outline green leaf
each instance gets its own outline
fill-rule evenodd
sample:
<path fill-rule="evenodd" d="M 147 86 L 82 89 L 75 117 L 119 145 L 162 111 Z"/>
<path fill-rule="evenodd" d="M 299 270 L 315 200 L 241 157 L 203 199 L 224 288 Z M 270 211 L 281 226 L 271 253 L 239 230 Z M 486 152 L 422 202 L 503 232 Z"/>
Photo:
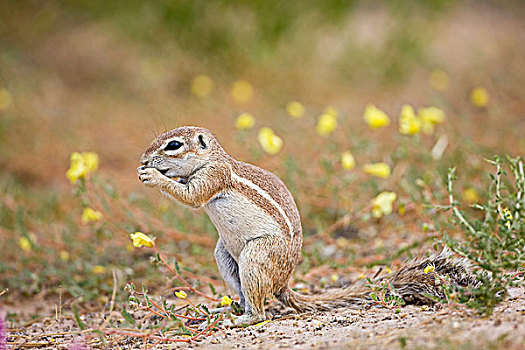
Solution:
<path fill-rule="evenodd" d="M 202 309 L 208 314 L 210 314 L 210 312 L 207 306 L 202 304 L 197 305 Z"/>
<path fill-rule="evenodd" d="M 104 332 L 100 330 L 93 330 L 90 332 L 95 333 L 96 333 L 103 344 L 106 344 L 106 341 Z"/>
<path fill-rule="evenodd" d="M 145 300 L 148 307 L 152 307 L 153 304 L 152 304 L 148 295 L 146 295 L 148 294 L 144 295 Z"/>
<path fill-rule="evenodd" d="M 126 321 L 127 322 L 132 325 L 135 325 L 135 320 L 132 315 L 125 310 L 125 308 L 122 308 L 121 310 L 121 314 Z"/>
<path fill-rule="evenodd" d="M 217 294 L 215 289 L 213 285 L 210 283 L 208 283 L 209 286 L 211 291 L 214 296 Z"/>
<path fill-rule="evenodd" d="M 81 330 L 83 330 L 85 329 L 85 325 L 81 319 L 80 318 L 77 308 L 74 304 L 72 307 L 72 312 L 73 310 L 74 317 L 78 326 Z"/>

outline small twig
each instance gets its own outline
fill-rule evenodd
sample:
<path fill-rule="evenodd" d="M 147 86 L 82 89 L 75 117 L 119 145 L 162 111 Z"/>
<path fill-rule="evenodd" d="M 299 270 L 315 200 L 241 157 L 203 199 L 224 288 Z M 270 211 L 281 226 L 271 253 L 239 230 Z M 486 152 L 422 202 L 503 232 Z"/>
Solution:
<path fill-rule="evenodd" d="M 154 250 L 158 255 L 160 259 L 163 263 L 177 279 L 181 282 L 193 292 L 204 297 L 209 300 L 217 302 L 219 299 L 214 298 L 207 295 L 201 292 L 194 288 L 177 273 L 167 262 L 160 252 L 156 246 L 153 247 Z"/>
<path fill-rule="evenodd" d="M 190 320 L 195 321 L 202 321 L 207 319 L 203 317 L 192 317 L 179 314 L 176 314 L 172 313 L 173 316 Z"/>
<path fill-rule="evenodd" d="M 502 209 L 501 204 L 501 196 L 500 192 L 501 182 L 501 168 L 499 159 L 497 159 L 496 164 L 496 180 L 495 178 L 496 184 L 496 192 L 497 210 L 499 215 L 502 220 L 505 220 L 505 216 Z"/>
<path fill-rule="evenodd" d="M 160 310 L 167 315 L 168 315 L 168 313 L 164 308 L 160 306 L 156 303 L 155 302 L 155 301 L 150 298 L 147 299 L 156 307 Z"/>
<path fill-rule="evenodd" d="M 445 280 L 442 276 L 437 273 L 438 272 L 433 271 L 433 273 L 443 284 L 448 286 L 450 283 Z"/>
<path fill-rule="evenodd" d="M 171 292 L 169 293 L 183 290 L 190 290 L 190 288 L 183 286 L 177 286 L 179 287 L 174 287 L 166 289 L 166 292 Z"/>
<path fill-rule="evenodd" d="M 523 162 L 520 158 L 517 162 L 517 169 L 513 169 L 517 182 L 516 208 L 515 219 L 519 221 L 520 209 L 523 202 L 523 192 L 525 188 L 523 188 L 525 183 L 525 174 L 523 164 Z"/>
<path fill-rule="evenodd" d="M 167 317 L 167 316 L 160 313 L 147 306 L 143 306 L 145 307 L 139 307 L 138 310 L 147 310 L 153 313 L 158 316 L 163 318 Z"/>
<path fill-rule="evenodd" d="M 116 296 L 117 288 L 117 279 L 115 269 L 112 269 L 113 281 L 113 286 L 112 297 L 110 303 L 110 308 L 109 313 L 111 314 L 114 308 Z"/>
<path fill-rule="evenodd" d="M 372 280 L 373 280 L 380 274 L 383 269 L 383 267 L 380 267 L 377 272 L 376 272 L 372 278 Z"/>
<path fill-rule="evenodd" d="M 5 344 L 10 345 L 16 345 L 18 349 L 23 348 L 39 348 L 45 346 L 49 346 L 55 343 L 53 342 L 33 342 L 29 343 L 19 344 L 15 342 L 8 342 Z"/>
<path fill-rule="evenodd" d="M 223 315 L 225 311 L 223 310 L 219 316 L 218 316 L 216 320 L 205 329 L 202 331 L 198 333 L 192 338 L 191 339 L 192 341 L 197 339 L 200 336 L 206 332 L 214 326 L 221 320 L 223 319 Z"/>
<path fill-rule="evenodd" d="M 59 286 L 59 302 L 58 307 L 55 303 L 55 319 L 57 322 L 61 320 L 61 318 L 62 312 L 61 314 L 62 308 L 62 286 Z"/>
<path fill-rule="evenodd" d="M 447 187 L 449 195 L 449 202 L 452 209 L 455 215 L 459 220 L 469 231 L 472 235 L 476 235 L 476 231 L 467 220 L 466 220 L 457 207 L 456 203 L 454 199 L 453 194 L 452 184 L 453 180 L 452 177 L 454 176 L 455 170 L 454 168 L 453 168 L 449 170 L 448 175 L 448 180 Z"/>
<path fill-rule="evenodd" d="M 511 277 L 510 281 L 511 279 L 511 281 L 520 275 L 525 274 L 525 271 L 520 271 L 516 273 Z"/>
<path fill-rule="evenodd" d="M 117 288 L 117 281 L 115 269 L 112 269 L 113 280 L 113 284 L 112 297 L 111 296 L 109 315 L 100 328 L 104 328 L 110 321 L 113 315 L 113 311 L 115 303 Z"/>
<path fill-rule="evenodd" d="M 199 321 L 204 320 L 207 318 L 202 318 L 186 316 L 184 315 L 172 313 L 173 316 L 190 320 L 195 321 Z M 166 316 L 159 313 L 150 308 L 151 307 L 143 306 L 145 307 L 140 307 L 136 310 L 147 310 L 154 313 L 159 316 L 163 318 L 167 317 Z"/>
<path fill-rule="evenodd" d="M 179 338 L 163 337 L 150 334 L 146 333 L 135 333 L 127 332 L 116 329 L 106 329 L 102 331 L 106 334 L 114 334 L 121 335 L 129 337 L 133 337 L 147 339 L 158 340 L 164 342 L 184 342 L 189 343 L 193 339 L 189 338 L 183 339 Z"/>
<path fill-rule="evenodd" d="M 209 313 L 206 312 L 199 307 L 194 304 L 188 297 L 187 300 L 195 309 L 196 310 L 207 316 L 210 316 Z"/>

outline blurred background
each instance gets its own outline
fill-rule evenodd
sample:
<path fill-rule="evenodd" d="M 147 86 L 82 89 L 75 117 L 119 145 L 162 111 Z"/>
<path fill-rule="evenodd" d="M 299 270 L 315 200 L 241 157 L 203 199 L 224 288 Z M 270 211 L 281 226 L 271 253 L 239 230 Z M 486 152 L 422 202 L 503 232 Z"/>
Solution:
<path fill-rule="evenodd" d="M 139 229 L 159 237 L 167 252 L 180 258 L 190 270 L 219 279 L 211 254 L 217 233 L 206 217 L 165 201 L 154 191 L 141 186 L 135 175 L 141 154 L 159 133 L 185 124 L 208 127 L 232 156 L 276 172 L 289 185 L 301 210 L 306 240 L 305 260 L 297 276 L 308 280 L 307 271 L 323 266 L 352 275 L 375 263 L 391 264 L 427 242 L 446 226 L 426 204 L 441 202 L 445 195 L 443 181 L 448 167 L 457 165 L 462 183 L 458 189 L 468 203 L 484 197 L 488 165 L 482 160 L 496 154 L 523 155 L 525 150 L 525 3 L 517 0 L 470 1 L 440 0 L 416 1 L 344 1 L 338 0 L 286 1 L 72 0 L 68 1 L 0 0 L 0 252 L 0 290 L 9 287 L 11 291 L 2 298 L 13 301 L 16 296 L 54 293 L 61 284 L 69 294 L 91 300 L 105 299 L 112 286 L 111 268 L 121 271 L 122 280 L 154 278 L 143 251 L 130 251 L 128 233 Z M 94 151 L 100 156 L 99 170 L 91 185 L 113 200 L 88 201 L 66 177 L 71 152 Z M 404 103 L 418 108 L 436 105 L 447 116 L 432 134 L 403 135 L 398 132 L 398 116 Z M 398 193 L 392 215 L 370 216 L 370 201 L 383 190 Z M 257 134 L 261 127 L 270 127 L 283 142 L 277 154 L 266 154 L 259 144 Z M 373 130 L 362 118 L 369 103 L 389 114 L 391 125 Z M 329 107 L 335 112 L 338 128 L 324 136 L 317 134 L 318 117 Z M 364 163 L 387 162 L 393 171 L 388 179 L 372 178 L 361 170 Z M 82 225 L 80 217 L 87 205 L 101 212 L 104 219 Z M 242 113 L 252 114 L 256 125 L 245 130 L 235 122 Z M 299 101 L 304 111 L 299 119 L 290 117 L 289 101 Z M 341 153 L 351 151 L 357 165 L 353 169 L 341 164 Z M 430 155 L 440 138 L 445 149 L 436 157 Z M 205 240 L 194 242 L 189 238 L 204 232 Z"/>

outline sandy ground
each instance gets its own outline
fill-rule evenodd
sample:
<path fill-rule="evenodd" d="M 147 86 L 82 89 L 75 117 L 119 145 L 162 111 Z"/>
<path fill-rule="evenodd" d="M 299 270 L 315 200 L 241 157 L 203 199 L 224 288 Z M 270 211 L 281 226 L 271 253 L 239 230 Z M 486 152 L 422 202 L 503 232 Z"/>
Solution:
<path fill-rule="evenodd" d="M 292 314 L 278 306 L 270 307 L 269 312 L 271 320 L 267 323 L 242 329 L 233 329 L 223 330 L 205 338 L 189 343 L 156 344 L 151 348 L 164 349 L 352 349 L 430 348 L 439 349 L 525 349 L 525 288 L 513 288 L 505 302 L 499 306 L 490 318 L 479 318 L 462 311 L 411 306 L 403 307 L 399 313 L 382 308 L 369 308 L 365 310 L 343 310 L 327 313 L 303 314 Z M 66 313 L 57 321 L 54 314 L 51 316 L 16 325 L 8 330 L 7 339 L 10 348 L 17 349 L 35 348 L 44 349 L 86 349 L 90 348 L 125 349 L 136 349 L 145 348 L 142 339 L 108 335 L 105 346 L 98 338 L 89 336 L 87 331 L 81 332 L 73 318 Z M 83 314 L 84 320 L 92 324 L 103 323 L 100 313 Z"/>

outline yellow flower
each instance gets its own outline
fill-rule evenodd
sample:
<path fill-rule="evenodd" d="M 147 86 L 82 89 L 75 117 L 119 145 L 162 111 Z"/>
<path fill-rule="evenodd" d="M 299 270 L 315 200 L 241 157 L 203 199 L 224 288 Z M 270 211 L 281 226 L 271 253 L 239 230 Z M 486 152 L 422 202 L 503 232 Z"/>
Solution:
<path fill-rule="evenodd" d="M 181 299 L 185 299 L 187 298 L 187 294 L 182 290 L 175 292 L 175 296 Z"/>
<path fill-rule="evenodd" d="M 443 123 L 445 119 L 445 113 L 440 108 L 434 107 L 427 107 L 418 109 L 418 118 L 421 122 L 423 132 L 426 134 L 432 134 L 434 131 L 434 125 Z"/>
<path fill-rule="evenodd" d="M 385 266 L 385 272 L 389 274 L 392 273 L 391 267 L 390 269 L 388 266 Z"/>
<path fill-rule="evenodd" d="M 73 152 L 70 157 L 70 167 L 66 173 L 66 176 L 70 181 L 73 184 L 79 179 L 84 177 L 86 174 L 86 167 L 83 160 L 82 155 L 78 152 Z"/>
<path fill-rule="evenodd" d="M 389 177 L 391 173 L 391 169 L 389 165 L 387 163 L 383 162 L 379 162 L 379 163 L 368 164 L 364 165 L 363 169 L 366 174 L 374 176 L 385 179 Z"/>
<path fill-rule="evenodd" d="M 305 112 L 305 110 L 303 106 L 300 102 L 296 101 L 292 101 L 287 104 L 286 109 L 288 114 L 292 117 L 298 119 L 303 117 Z"/>
<path fill-rule="evenodd" d="M 67 261 L 69 260 L 70 255 L 67 251 L 63 250 L 59 252 L 59 256 L 61 260 L 66 262 Z"/>
<path fill-rule="evenodd" d="M 243 113 L 238 116 L 236 120 L 235 125 L 238 130 L 247 130 L 252 128 L 255 124 L 255 119 L 253 115 L 249 113 Z"/>
<path fill-rule="evenodd" d="M 504 208 L 502 214 L 502 218 L 505 222 L 505 226 L 509 229 L 511 228 L 512 224 L 513 216 L 509 209 L 508 208 Z"/>
<path fill-rule="evenodd" d="M 208 97 L 212 91 L 213 89 L 213 82 L 211 78 L 207 75 L 202 74 L 197 76 L 192 79 L 191 84 L 191 89 L 192 93 L 198 97 L 203 98 Z"/>
<path fill-rule="evenodd" d="M 85 178 L 88 174 L 96 171 L 98 167 L 99 162 L 99 158 L 97 154 L 93 152 L 73 152 L 70 157 L 70 167 L 66 173 L 66 176 L 70 181 L 73 185 L 79 178 Z"/>
<path fill-rule="evenodd" d="M 397 197 L 396 193 L 392 192 L 382 192 L 375 197 L 372 203 L 372 213 L 374 217 L 379 218 L 383 216 L 383 215 L 387 215 L 391 213 L 393 209 L 393 203 Z"/>
<path fill-rule="evenodd" d="M 348 169 L 349 170 L 355 167 L 355 159 L 351 152 L 350 151 L 346 151 L 342 153 L 341 158 L 341 162 L 344 169 Z"/>
<path fill-rule="evenodd" d="M 11 106 L 13 99 L 12 95 L 11 94 L 7 89 L 0 87 L 0 111 L 6 110 L 7 109 Z"/>
<path fill-rule="evenodd" d="M 375 129 L 387 126 L 390 124 L 390 120 L 387 114 L 370 103 L 366 108 L 364 114 L 364 120 L 368 123 L 371 128 Z"/>
<path fill-rule="evenodd" d="M 337 282 L 339 279 L 339 278 L 338 274 L 332 274 L 330 277 L 330 281 L 333 283 Z"/>
<path fill-rule="evenodd" d="M 400 204 L 398 208 L 398 213 L 400 216 L 404 216 L 406 211 L 405 206 L 404 204 Z"/>
<path fill-rule="evenodd" d="M 399 132 L 406 135 L 414 135 L 420 132 L 421 126 L 421 121 L 417 118 L 413 107 L 407 104 L 402 106 L 399 121 Z"/>
<path fill-rule="evenodd" d="M 430 86 L 436 90 L 440 91 L 444 91 L 448 88 L 449 78 L 448 74 L 442 70 L 436 69 L 431 72 L 429 76 L 429 82 Z"/>
<path fill-rule="evenodd" d="M 474 188 L 471 187 L 466 189 L 462 192 L 462 198 L 468 202 L 468 203 L 472 203 L 479 202 L 480 199 L 478 193 Z"/>
<path fill-rule="evenodd" d="M 361 280 L 367 277 L 366 276 L 364 273 L 359 273 L 361 274 L 358 274 L 357 279 L 359 280 Z"/>
<path fill-rule="evenodd" d="M 98 155 L 94 152 L 82 152 L 82 155 L 86 169 L 87 173 L 91 173 L 95 172 L 98 168 L 99 163 L 99 159 Z"/>
<path fill-rule="evenodd" d="M 82 224 L 87 224 L 87 223 L 99 221 L 102 217 L 102 213 L 99 211 L 94 210 L 91 208 L 85 208 L 82 214 L 81 219 Z"/>
<path fill-rule="evenodd" d="M 237 81 L 233 84 L 231 92 L 232 96 L 236 102 L 244 103 L 249 101 L 252 99 L 253 95 L 253 89 L 250 83 L 246 81 L 242 80 L 238 80 L 240 81 Z"/>
<path fill-rule="evenodd" d="M 337 119 L 335 115 L 330 113 L 324 113 L 319 117 L 317 125 L 317 132 L 322 136 L 326 136 L 333 132 L 336 129 L 337 125 Z"/>
<path fill-rule="evenodd" d="M 30 251 L 31 249 L 31 243 L 28 238 L 25 237 L 21 237 L 19 240 L 19 245 L 22 250 L 26 251 Z"/>
<path fill-rule="evenodd" d="M 431 265 L 427 265 L 424 270 L 424 273 L 427 274 L 431 272 L 434 272 L 435 271 L 435 267 Z"/>
<path fill-rule="evenodd" d="M 267 127 L 262 127 L 264 128 L 259 129 L 258 135 L 258 139 L 261 146 L 265 152 L 271 155 L 277 154 L 281 150 L 283 143 L 282 139 L 278 136 L 274 134 L 273 130 Z"/>
<path fill-rule="evenodd" d="M 154 246 L 154 240 L 149 237 L 143 233 L 141 232 L 130 233 L 130 237 L 133 241 L 133 246 L 139 248 L 143 246 L 149 247 L 150 248 Z"/>
<path fill-rule="evenodd" d="M 484 108 L 482 107 L 487 107 L 489 103 L 489 96 L 488 92 L 485 88 L 481 87 L 478 87 L 473 90 L 472 91 L 470 95 L 470 100 L 471 102 L 474 106 Z"/>
<path fill-rule="evenodd" d="M 224 307 L 226 306 L 230 306 L 232 302 L 232 299 L 228 296 L 223 296 L 220 302 L 220 305 Z"/>
<path fill-rule="evenodd" d="M 269 136 L 274 134 L 274 132 L 271 128 L 267 127 L 263 127 L 258 130 L 258 138 L 264 138 L 269 137 Z"/>
<path fill-rule="evenodd" d="M 95 274 L 104 274 L 106 272 L 106 268 L 103 266 L 99 265 L 95 265 L 92 269 L 92 272 Z"/>

